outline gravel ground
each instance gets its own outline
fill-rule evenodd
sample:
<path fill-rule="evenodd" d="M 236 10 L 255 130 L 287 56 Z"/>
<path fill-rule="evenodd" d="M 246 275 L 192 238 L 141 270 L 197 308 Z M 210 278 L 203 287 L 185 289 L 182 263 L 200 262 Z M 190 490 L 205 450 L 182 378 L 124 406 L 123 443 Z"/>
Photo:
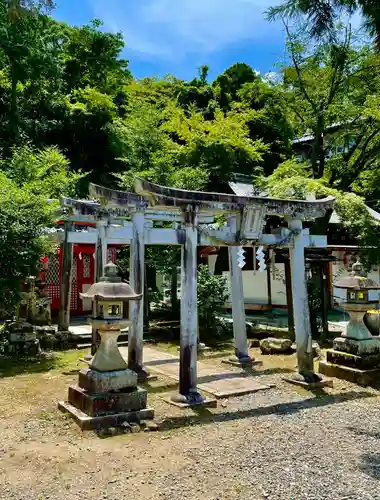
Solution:
<path fill-rule="evenodd" d="M 377 391 L 337 381 L 334 388 L 317 395 L 284 383 L 279 374 L 261 375 L 262 380 L 277 384 L 275 389 L 220 402 L 217 410 L 183 411 L 162 402 L 156 391 L 149 398 L 157 413 L 160 432 L 127 434 L 101 439 L 93 433 L 81 433 L 72 421 L 66 418 L 55 409 L 56 402 L 75 377 L 50 372 L 31 376 L 20 376 L 0 380 L 0 431 L 0 500 L 87 500 L 100 499 L 117 500 L 142 499 L 193 500 L 267 499 L 278 500 L 380 500 L 380 397 Z M 168 381 L 158 380 L 156 388 Z"/>

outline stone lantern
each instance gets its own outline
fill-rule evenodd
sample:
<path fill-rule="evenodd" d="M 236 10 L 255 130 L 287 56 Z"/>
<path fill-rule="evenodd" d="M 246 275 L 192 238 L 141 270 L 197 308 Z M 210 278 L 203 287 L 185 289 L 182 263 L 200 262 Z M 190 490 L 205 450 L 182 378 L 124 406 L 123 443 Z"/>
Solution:
<path fill-rule="evenodd" d="M 370 305 L 377 302 L 369 300 L 369 290 L 380 290 L 380 284 L 364 275 L 362 264 L 358 260 L 352 267 L 352 271 L 349 276 L 343 278 L 334 283 L 335 287 L 346 290 L 346 301 L 341 305 L 349 317 L 349 322 L 344 332 L 334 340 L 333 349 L 327 352 L 327 362 L 320 362 L 320 371 L 326 375 L 335 376 L 364 385 L 370 383 L 371 379 L 380 373 L 380 341 L 371 335 L 363 320 Z"/>
<path fill-rule="evenodd" d="M 153 410 L 147 408 L 147 391 L 137 387 L 137 374 L 129 369 L 118 348 L 117 339 L 120 334 L 120 329 L 132 325 L 132 318 L 127 319 L 123 318 L 123 301 L 138 300 L 143 296 L 135 293 L 129 284 L 122 281 L 118 275 L 117 266 L 109 262 L 104 268 L 104 275 L 98 283 L 93 284 L 87 292 L 80 294 L 82 298 L 91 299 L 95 304 L 95 314 L 89 318 L 89 323 L 98 330 L 101 340 L 97 351 L 91 360 L 87 369 L 80 370 L 79 375 L 78 386 L 69 387 L 68 402 L 59 403 L 59 408 L 72 414 L 82 429 L 91 429 L 109 426 L 116 426 L 125 421 L 138 421 L 142 419 L 153 418 Z"/>

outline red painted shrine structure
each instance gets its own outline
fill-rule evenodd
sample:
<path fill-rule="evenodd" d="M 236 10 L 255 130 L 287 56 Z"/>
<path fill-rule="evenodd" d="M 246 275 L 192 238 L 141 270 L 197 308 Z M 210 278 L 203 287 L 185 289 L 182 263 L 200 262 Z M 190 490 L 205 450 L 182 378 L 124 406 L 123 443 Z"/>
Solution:
<path fill-rule="evenodd" d="M 70 306 L 71 315 L 86 315 L 90 313 L 91 309 L 91 304 L 81 299 L 79 294 L 85 292 L 95 281 L 95 260 L 96 244 L 73 244 L 73 257 L 71 283 Z M 61 248 L 58 248 L 57 253 L 48 259 L 45 257 L 41 259 L 42 267 L 40 274 L 40 279 L 46 284 L 45 289 L 51 301 L 51 307 L 52 315 L 57 315 L 60 307 L 60 279 L 62 271 L 62 257 Z M 117 250 L 121 245 L 108 245 L 108 262 L 116 262 Z M 73 225 L 86 228 L 91 227 L 96 227 L 96 224 L 77 222 Z M 62 227 L 64 222 L 59 221 L 57 226 Z"/>

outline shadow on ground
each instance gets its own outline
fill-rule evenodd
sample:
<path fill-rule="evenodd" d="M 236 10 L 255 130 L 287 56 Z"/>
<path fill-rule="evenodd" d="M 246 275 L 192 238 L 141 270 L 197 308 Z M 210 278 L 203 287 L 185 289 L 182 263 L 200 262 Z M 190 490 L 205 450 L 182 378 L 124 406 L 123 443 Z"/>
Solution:
<path fill-rule="evenodd" d="M 205 408 L 193 408 L 195 415 L 179 416 L 167 418 L 160 426 L 160 430 L 168 430 L 197 425 L 204 425 L 213 423 L 226 422 L 256 417 L 265 416 L 273 414 L 278 415 L 286 415 L 298 412 L 306 409 L 342 403 L 352 400 L 373 397 L 373 394 L 363 391 L 358 392 L 353 391 L 330 395 L 326 393 L 319 394 L 312 398 L 308 398 L 301 401 L 287 403 L 283 403 L 245 410 L 233 412 L 227 412 L 213 413 L 209 410 Z"/>
<path fill-rule="evenodd" d="M 44 353 L 40 356 L 32 357 L 0 356 L 0 378 L 21 375 L 34 374 L 46 372 L 59 369 L 67 368 L 69 373 L 74 373 L 78 370 L 73 370 L 77 364 L 80 357 L 83 357 L 83 352 L 75 350 L 63 352 L 52 352 Z"/>
<path fill-rule="evenodd" d="M 360 469 L 366 474 L 374 478 L 375 479 L 380 480 L 380 453 L 375 454 L 364 454 L 361 458 L 362 461 L 360 465 Z"/>
<path fill-rule="evenodd" d="M 243 369 L 245 374 L 251 376 L 259 376 L 268 375 L 279 374 L 294 373 L 295 369 L 293 368 L 279 367 L 269 368 L 258 370 L 254 369 L 253 367 L 247 366 L 242 366 L 242 370 Z"/>

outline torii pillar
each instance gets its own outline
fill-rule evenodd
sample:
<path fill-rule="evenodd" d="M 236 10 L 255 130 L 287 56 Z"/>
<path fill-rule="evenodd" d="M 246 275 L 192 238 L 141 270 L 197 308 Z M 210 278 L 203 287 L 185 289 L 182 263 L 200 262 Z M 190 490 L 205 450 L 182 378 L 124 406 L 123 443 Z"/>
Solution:
<path fill-rule="evenodd" d="M 296 342 L 298 373 L 288 377 L 284 377 L 284 380 L 294 384 L 312 388 L 319 388 L 327 386 L 332 386 L 332 381 L 324 378 L 319 374 L 315 373 L 314 368 L 314 362 L 312 348 L 312 336 L 310 320 L 308 294 L 305 267 L 305 248 L 309 242 L 309 231 L 303 229 L 302 220 L 294 219 L 288 221 L 288 227 L 293 233 L 293 243 L 290 245 L 289 250 L 293 303 L 294 323 Z"/>
<path fill-rule="evenodd" d="M 72 271 L 73 253 L 73 245 L 69 240 L 70 236 L 70 232 L 73 226 L 72 222 L 66 221 L 64 225 L 64 240 L 61 245 L 61 261 L 60 294 L 60 301 L 58 325 L 58 332 L 68 332 L 70 324 L 70 306 L 71 284 Z"/>
<path fill-rule="evenodd" d="M 174 394 L 171 398 L 171 402 L 183 407 L 192 406 L 216 406 L 216 400 L 204 398 L 198 391 L 197 386 L 197 361 L 198 339 L 198 318 L 197 295 L 197 256 L 198 234 L 198 211 L 196 206 L 188 205 L 190 206 L 184 207 L 182 227 L 179 234 L 182 245 L 181 254 L 181 311 L 180 361 L 179 384 L 179 394 Z"/>
<path fill-rule="evenodd" d="M 235 356 L 227 360 L 223 360 L 223 362 L 239 366 L 252 365 L 255 360 L 249 356 L 248 347 L 244 295 L 242 269 L 238 266 L 238 258 L 239 246 L 228 246 L 230 278 L 230 288 L 233 324 L 234 344 Z M 229 223 L 232 233 L 237 233 L 237 223 L 236 216 L 230 218 Z"/>
<path fill-rule="evenodd" d="M 145 252 L 144 229 L 145 217 L 143 211 L 138 211 L 132 216 L 133 232 L 133 236 L 130 246 L 130 284 L 137 294 L 143 294 L 142 300 L 130 301 L 129 306 L 129 314 L 133 322 L 129 328 L 128 341 L 128 368 L 132 370 L 138 374 L 138 380 L 143 381 L 150 378 L 150 373 L 143 365 L 143 346 L 144 324 L 144 293 L 145 271 Z"/>

